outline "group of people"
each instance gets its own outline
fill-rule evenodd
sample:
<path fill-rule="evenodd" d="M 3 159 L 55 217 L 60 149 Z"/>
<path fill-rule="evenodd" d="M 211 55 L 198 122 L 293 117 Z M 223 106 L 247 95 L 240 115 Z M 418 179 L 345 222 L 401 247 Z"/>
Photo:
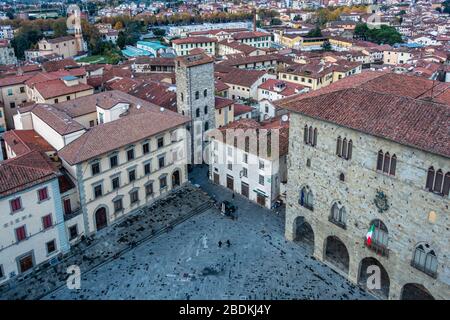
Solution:
<path fill-rule="evenodd" d="M 231 246 L 231 244 L 230 240 L 226 240 L 225 244 L 229 247 Z M 223 241 L 219 241 L 218 244 L 219 248 L 221 248 L 223 243 L 221 242 Z"/>

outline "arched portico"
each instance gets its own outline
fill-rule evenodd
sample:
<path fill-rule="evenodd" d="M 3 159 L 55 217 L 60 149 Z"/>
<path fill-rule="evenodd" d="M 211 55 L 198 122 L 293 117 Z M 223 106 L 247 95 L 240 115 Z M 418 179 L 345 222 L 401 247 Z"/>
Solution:
<path fill-rule="evenodd" d="M 385 299 L 389 299 L 390 281 L 389 276 L 387 272 L 381 263 L 376 259 L 372 257 L 367 257 L 362 259 L 359 266 L 358 280 L 358 284 L 370 292 L 379 297 Z"/>
<path fill-rule="evenodd" d="M 349 254 L 347 248 L 343 242 L 339 238 L 335 236 L 330 236 L 325 239 L 324 246 L 324 260 L 331 263 L 334 266 L 346 274 L 348 274 L 349 270 Z"/>
<path fill-rule="evenodd" d="M 98 231 L 104 228 L 108 225 L 107 208 L 104 206 L 100 206 L 102 207 L 97 208 L 94 214 L 94 217 L 96 229 Z"/>
<path fill-rule="evenodd" d="M 401 291 L 401 300 L 436 300 L 423 285 L 415 283 L 408 283 L 403 286 L 403 287 Z"/>
<path fill-rule="evenodd" d="M 312 255 L 314 252 L 314 233 L 312 228 L 310 224 L 304 220 L 304 217 L 297 217 L 294 221 L 294 242 L 296 242 L 305 247 L 308 252 Z"/>

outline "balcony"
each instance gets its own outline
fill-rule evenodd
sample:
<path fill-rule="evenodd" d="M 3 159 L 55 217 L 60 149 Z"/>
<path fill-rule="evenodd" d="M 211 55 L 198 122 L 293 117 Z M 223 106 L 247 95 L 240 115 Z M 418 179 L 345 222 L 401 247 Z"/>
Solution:
<path fill-rule="evenodd" d="M 373 239 L 370 244 L 370 246 L 367 242 L 367 240 L 365 237 L 365 243 L 366 247 L 373 251 L 377 254 L 383 256 L 387 258 L 389 257 L 389 250 L 385 244 L 382 244 Z"/>
<path fill-rule="evenodd" d="M 81 207 L 75 210 L 72 210 L 71 212 L 67 214 L 68 213 L 64 213 L 64 221 L 67 221 L 82 213 Z"/>

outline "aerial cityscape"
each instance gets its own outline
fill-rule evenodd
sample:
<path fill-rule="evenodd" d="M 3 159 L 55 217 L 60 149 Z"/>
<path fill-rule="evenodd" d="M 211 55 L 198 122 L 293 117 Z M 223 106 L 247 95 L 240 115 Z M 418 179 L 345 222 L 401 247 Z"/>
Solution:
<path fill-rule="evenodd" d="M 270 315 L 270 300 L 450 300 L 450 0 L 168 0 L 164 1 L 96 0 L 4 0 L 0 2 L 0 300 L 265 300 L 269 303 L 249 307 L 249 302 L 219 311 L 224 314 Z M 179 309 L 179 315 L 192 314 L 212 317 L 214 309 Z"/>

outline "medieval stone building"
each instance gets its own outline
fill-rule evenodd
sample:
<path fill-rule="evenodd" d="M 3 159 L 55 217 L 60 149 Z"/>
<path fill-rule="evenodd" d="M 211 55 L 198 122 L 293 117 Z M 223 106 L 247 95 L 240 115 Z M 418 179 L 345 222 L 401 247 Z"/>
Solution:
<path fill-rule="evenodd" d="M 450 179 L 450 143 L 448 115 L 450 111 L 449 103 L 439 97 L 442 88 L 434 87 L 430 80 L 369 72 L 346 80 L 323 90 L 280 100 L 277 105 L 291 111 L 290 123 L 286 223 L 285 235 L 287 239 L 306 243 L 315 257 L 328 264 L 351 281 L 360 285 L 382 298 L 397 299 L 450 299 L 450 272 L 449 265 L 450 243 L 449 197 Z M 435 92 L 430 98 L 430 90 Z"/>
<path fill-rule="evenodd" d="M 214 110 L 215 106 L 214 83 L 214 59 L 202 52 L 176 58 L 177 106 L 178 112 L 184 115 L 191 117 L 191 123 L 188 127 L 191 137 L 191 147 L 190 151 L 192 163 L 202 163 L 202 157 L 206 139 L 205 132 L 215 127 L 215 115 Z"/>

